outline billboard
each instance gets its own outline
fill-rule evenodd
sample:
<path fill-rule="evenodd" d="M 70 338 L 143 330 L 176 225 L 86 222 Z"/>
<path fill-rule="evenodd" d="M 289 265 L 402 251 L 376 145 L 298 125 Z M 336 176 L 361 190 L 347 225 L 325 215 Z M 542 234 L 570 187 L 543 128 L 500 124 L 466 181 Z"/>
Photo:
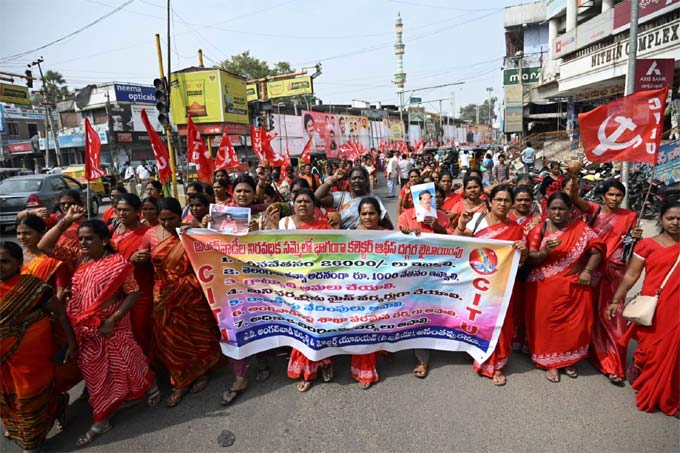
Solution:
<path fill-rule="evenodd" d="M 335 115 L 324 112 L 302 111 L 302 123 L 305 145 L 311 138 L 312 142 L 312 153 L 324 153 L 329 157 L 337 157 L 338 145 L 336 138 L 336 123 L 337 119 Z"/>
<path fill-rule="evenodd" d="M 119 104 L 117 105 L 111 105 L 110 109 L 111 121 L 111 130 L 116 133 L 121 132 L 141 132 L 146 134 L 146 130 L 141 119 L 141 114 L 142 110 L 146 110 L 150 122 L 153 128 L 158 132 L 162 132 L 163 128 L 158 121 L 158 111 L 154 105 L 142 104 Z"/>
<path fill-rule="evenodd" d="M 13 104 L 30 105 L 30 100 L 29 95 L 27 87 L 19 86 L 8 84 L 0 83 L 0 102 L 12 103 Z"/>
<path fill-rule="evenodd" d="M 270 81 L 266 83 L 267 95 L 268 99 L 273 99 L 301 95 L 314 93 L 313 92 L 312 76 L 307 76 L 305 77 L 300 77 L 289 79 Z"/>
<path fill-rule="evenodd" d="M 248 124 L 248 116 L 246 84 L 242 78 L 218 69 L 210 69 L 207 70 L 173 73 L 171 77 L 171 110 L 173 123 L 182 125 L 187 123 L 187 115 L 191 115 L 192 119 L 196 123 L 219 123 L 228 122 L 244 124 Z"/>
<path fill-rule="evenodd" d="M 127 102 L 141 104 L 156 104 L 157 101 L 155 95 L 156 87 L 139 85 L 119 84 L 114 84 L 115 97 L 118 102 Z"/>
<path fill-rule="evenodd" d="M 247 84 L 246 87 L 246 92 L 247 102 L 250 102 L 255 101 L 259 99 L 258 92 L 258 85 L 256 84 Z"/>
<path fill-rule="evenodd" d="M 523 107 L 520 105 L 516 106 L 506 106 L 505 111 L 504 126 L 504 130 L 506 133 L 517 132 L 522 132 L 523 128 Z"/>
<path fill-rule="evenodd" d="M 639 16 L 638 23 L 641 24 L 680 7 L 680 0 L 650 0 L 646 1 L 641 1 L 639 7 Z M 613 23 L 614 33 L 618 33 L 630 27 L 631 13 L 631 5 L 630 0 L 626 0 L 615 5 L 614 12 L 614 16 Z"/>
<path fill-rule="evenodd" d="M 391 143 L 404 139 L 404 126 L 402 121 L 398 119 L 394 119 L 385 118 L 383 121 L 383 126 L 385 130 L 386 139 Z"/>
<path fill-rule="evenodd" d="M 341 145 L 350 142 L 362 145 L 367 148 L 369 147 L 370 125 L 368 117 L 364 116 L 346 115 L 338 115 L 337 120 L 338 120 L 337 137 L 338 145 Z"/>
<path fill-rule="evenodd" d="M 522 67 L 522 83 L 523 85 L 539 83 L 538 82 L 540 78 L 541 67 Z M 503 85 L 514 85 L 519 84 L 519 79 L 518 68 L 513 68 L 511 69 L 505 69 L 503 72 Z"/>
<path fill-rule="evenodd" d="M 657 156 L 656 177 L 664 181 L 665 184 L 670 185 L 680 182 L 680 143 L 676 141 L 670 143 L 661 145 Z"/>

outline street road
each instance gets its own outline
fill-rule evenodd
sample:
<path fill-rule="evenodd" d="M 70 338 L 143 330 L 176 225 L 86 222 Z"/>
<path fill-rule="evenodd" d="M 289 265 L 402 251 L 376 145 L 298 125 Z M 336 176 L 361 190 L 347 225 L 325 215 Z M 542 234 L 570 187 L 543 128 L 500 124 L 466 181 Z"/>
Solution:
<path fill-rule="evenodd" d="M 294 382 L 286 377 L 286 358 L 281 355 L 272 359 L 272 377 L 264 383 L 254 382 L 255 364 L 250 368 L 251 386 L 231 407 L 220 407 L 221 394 L 234 379 L 227 367 L 215 372 L 207 389 L 199 394 L 186 396 L 179 406 L 170 410 L 163 405 L 148 410 L 143 404 L 123 410 L 113 418 L 114 429 L 83 450 L 101 452 L 317 451 L 323 452 L 434 451 L 529 451 L 680 452 L 680 421 L 660 413 L 647 414 L 637 411 L 634 393 L 628 385 L 624 388 L 614 387 L 585 360 L 577 366 L 580 376 L 573 380 L 564 375 L 558 384 L 547 382 L 543 372 L 533 367 L 528 356 L 518 353 L 512 356 L 506 369 L 508 380 L 505 387 L 494 387 L 489 379 L 477 376 L 463 353 L 434 352 L 429 376 L 423 381 L 411 375 L 415 360 L 409 350 L 379 360 L 380 382 L 368 390 L 362 390 L 350 377 L 349 357 L 338 357 L 335 363 L 335 381 L 325 384 L 318 382 L 306 394 L 297 393 Z M 53 433 L 45 446 L 45 451 L 76 451 L 75 441 L 91 424 L 91 413 L 85 400 L 71 404 L 70 422 L 62 434 Z M 235 434 L 235 443 L 229 448 L 219 447 L 216 441 L 224 429 Z M 0 439 L 0 452 L 21 451 L 5 439 Z M 396 202 L 392 199 L 385 200 L 396 223 Z M 165 398 L 169 392 L 167 375 L 160 378 Z M 72 401 L 81 394 L 82 385 L 72 391 Z M 646 235 L 654 234 L 654 224 L 646 225 Z M 384 195 L 385 188 L 383 179 L 376 193 Z"/>

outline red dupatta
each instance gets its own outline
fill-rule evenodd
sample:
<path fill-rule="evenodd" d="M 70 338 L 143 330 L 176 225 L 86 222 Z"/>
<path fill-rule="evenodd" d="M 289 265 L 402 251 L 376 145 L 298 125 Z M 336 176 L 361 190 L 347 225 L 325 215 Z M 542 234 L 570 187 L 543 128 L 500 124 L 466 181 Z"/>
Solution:
<path fill-rule="evenodd" d="M 122 255 L 115 253 L 96 260 L 86 263 L 79 266 L 73 277 L 73 296 L 68 305 L 68 312 L 71 323 L 74 327 L 86 321 L 92 320 L 98 325 L 99 321 L 95 316 L 100 309 L 119 291 L 132 269 L 132 265 Z"/>
<path fill-rule="evenodd" d="M 593 230 L 582 221 L 578 220 L 571 223 L 566 227 L 553 233 L 546 232 L 541 241 L 541 235 L 542 223 L 535 226 L 531 231 L 528 237 L 530 250 L 534 251 L 543 249 L 548 240 L 557 239 L 562 240 L 561 244 L 553 249 L 543 262 L 534 266 L 527 280 L 532 281 L 544 280 L 551 277 L 559 277 L 569 274 L 574 266 L 580 262 L 588 249 L 595 248 L 605 255 L 606 247 L 604 243 Z"/>
<path fill-rule="evenodd" d="M 607 213 L 600 211 L 592 224 L 592 228 L 606 244 L 607 250 L 607 254 L 606 259 L 609 260 L 615 254 L 617 261 L 621 262 L 622 246 L 623 237 L 635 226 L 637 219 L 637 214 L 629 210 L 620 208 L 614 211 Z"/>

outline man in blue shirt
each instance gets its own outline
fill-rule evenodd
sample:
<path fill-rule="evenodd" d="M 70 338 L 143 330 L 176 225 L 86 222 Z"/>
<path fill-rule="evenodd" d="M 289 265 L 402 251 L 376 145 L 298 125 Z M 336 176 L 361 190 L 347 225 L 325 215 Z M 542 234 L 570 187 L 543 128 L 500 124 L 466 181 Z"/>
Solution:
<path fill-rule="evenodd" d="M 524 164 L 526 173 L 529 173 L 533 171 L 535 158 L 535 151 L 533 147 L 532 149 L 531 143 L 527 141 L 526 144 L 526 148 L 522 152 L 522 161 Z"/>

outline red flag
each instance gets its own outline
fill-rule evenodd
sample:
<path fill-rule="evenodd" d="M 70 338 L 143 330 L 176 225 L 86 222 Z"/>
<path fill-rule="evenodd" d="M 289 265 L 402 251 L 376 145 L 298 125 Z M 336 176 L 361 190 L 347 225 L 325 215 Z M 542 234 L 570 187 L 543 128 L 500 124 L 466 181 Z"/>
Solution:
<path fill-rule="evenodd" d="M 667 87 L 658 90 L 640 91 L 616 100 L 585 113 L 579 114 L 578 119 L 581 130 L 582 141 L 587 158 L 592 162 L 628 161 L 655 164 L 662 133 L 663 123 L 663 118 L 668 91 Z"/>
<path fill-rule="evenodd" d="M 222 137 L 221 141 L 219 145 L 215 160 L 215 170 L 226 169 L 237 167 L 239 164 L 239 160 L 235 150 L 227 132 L 225 132 Z"/>
<path fill-rule="evenodd" d="M 423 153 L 425 148 L 423 140 L 419 140 L 415 145 L 414 148 L 414 152 L 417 154 L 421 154 Z"/>
<path fill-rule="evenodd" d="M 302 151 L 300 159 L 303 163 L 307 164 L 311 163 L 311 154 L 312 142 L 312 138 L 310 138 L 305 146 Z"/>
<path fill-rule="evenodd" d="M 292 165 L 288 148 L 288 145 L 286 145 L 285 155 L 284 157 L 284 161 L 282 165 L 282 171 L 286 168 L 291 167 Z"/>
<path fill-rule="evenodd" d="M 257 156 L 259 161 L 263 161 L 266 160 L 264 149 L 264 145 L 263 138 L 267 136 L 263 128 L 259 128 L 252 125 L 250 125 L 251 145 L 253 150 Z"/>
<path fill-rule="evenodd" d="M 105 173 L 101 168 L 100 155 L 101 145 L 101 141 L 98 134 L 92 126 L 88 118 L 85 118 L 85 134 L 86 138 L 85 147 L 85 178 L 89 181 L 98 179 L 105 175 Z"/>
<path fill-rule="evenodd" d="M 195 164 L 198 178 L 199 181 L 208 183 L 212 183 L 212 175 L 214 171 L 214 163 L 211 154 L 206 145 L 203 141 L 199 132 L 196 128 L 190 116 L 188 116 L 187 131 L 187 149 L 188 161 Z"/>
<path fill-rule="evenodd" d="M 165 145 L 158 134 L 150 123 L 145 109 L 142 109 L 141 118 L 147 132 L 154 154 L 157 166 L 159 178 L 162 184 L 171 181 L 171 170 L 169 164 L 169 154 Z"/>

